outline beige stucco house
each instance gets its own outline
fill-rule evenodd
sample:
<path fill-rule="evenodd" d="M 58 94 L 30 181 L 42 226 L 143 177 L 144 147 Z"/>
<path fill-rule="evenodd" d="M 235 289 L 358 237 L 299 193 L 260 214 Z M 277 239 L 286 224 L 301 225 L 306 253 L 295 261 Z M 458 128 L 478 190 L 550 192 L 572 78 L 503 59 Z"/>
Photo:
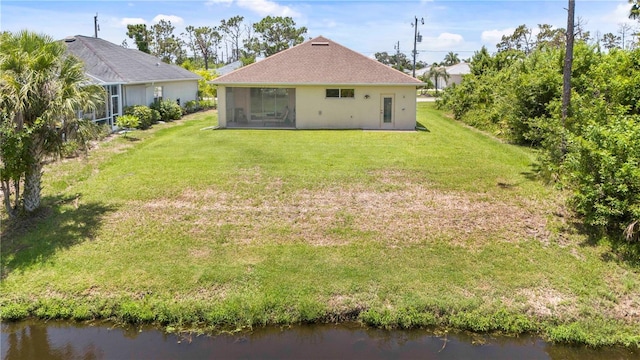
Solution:
<path fill-rule="evenodd" d="M 211 81 L 218 86 L 219 127 L 286 128 L 311 129 L 394 129 L 403 130 L 414 129 L 416 124 L 416 87 L 423 83 L 418 80 L 325 38 L 320 36 Z"/>
<path fill-rule="evenodd" d="M 128 49 L 99 38 L 77 35 L 64 39 L 68 52 L 83 61 L 86 75 L 92 83 L 100 85 L 105 88 L 106 97 L 104 107 L 90 113 L 80 113 L 79 116 L 115 128 L 116 118 L 123 115 L 125 106 L 144 105 L 148 106 L 155 101 L 162 100 L 173 100 L 183 106 L 189 101 L 198 100 L 198 82 L 200 76 L 178 66 L 164 63 L 158 58 L 135 49 Z"/>

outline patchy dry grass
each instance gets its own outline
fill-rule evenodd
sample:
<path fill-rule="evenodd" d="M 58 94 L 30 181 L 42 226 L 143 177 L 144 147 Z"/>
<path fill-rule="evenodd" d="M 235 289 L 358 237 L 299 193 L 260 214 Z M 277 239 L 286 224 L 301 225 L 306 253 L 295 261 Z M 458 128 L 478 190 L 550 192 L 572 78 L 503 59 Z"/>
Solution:
<path fill-rule="evenodd" d="M 187 217 L 192 228 L 187 230 L 196 237 L 207 239 L 213 229 L 224 225 L 242 231 L 227 234 L 227 241 L 248 244 L 261 244 L 273 242 L 286 243 L 298 242 L 316 246 L 343 245 L 345 241 L 360 241 L 362 237 L 375 239 L 383 245 L 392 246 L 404 246 L 442 238 L 451 237 L 451 244 L 472 248 L 497 240 L 510 242 L 534 239 L 547 243 L 550 235 L 547 229 L 547 210 L 539 204 L 530 203 L 527 207 L 522 206 L 523 200 L 515 203 L 464 192 L 450 192 L 432 189 L 422 185 L 408 184 L 386 191 L 377 191 L 366 187 L 355 185 L 347 187 L 292 191 L 286 197 L 276 190 L 263 193 L 257 197 L 247 198 L 225 191 L 215 190 L 196 191 L 189 188 L 175 198 L 132 202 L 124 208 L 134 210 L 138 215 L 137 226 L 152 219 L 168 223 L 178 223 Z M 129 217 L 134 214 L 114 213 L 114 217 Z M 343 236 L 347 231 L 353 234 L 351 238 Z M 286 231 L 272 232 L 275 227 Z"/>
<path fill-rule="evenodd" d="M 535 156 L 527 150 L 503 144 L 452 122 L 427 105 L 420 104 L 419 120 L 430 132 L 296 131 L 200 130 L 215 124 L 215 113 L 197 114 L 187 119 L 129 135 L 140 140 L 132 142 L 116 136 L 90 153 L 89 158 L 68 160 L 46 167 L 44 192 L 47 209 L 39 219 L 2 225 L 2 283 L 0 287 L 0 311 L 4 320 L 33 316 L 42 318 L 109 319 L 203 329 L 317 321 L 358 320 L 371 325 L 389 327 L 441 326 L 477 331 L 540 332 L 562 341 L 576 341 L 595 345 L 610 344 L 639 345 L 640 270 L 609 257 L 606 246 L 593 244 L 573 226 L 572 215 L 562 206 L 563 194 L 536 181 L 532 169 Z"/>

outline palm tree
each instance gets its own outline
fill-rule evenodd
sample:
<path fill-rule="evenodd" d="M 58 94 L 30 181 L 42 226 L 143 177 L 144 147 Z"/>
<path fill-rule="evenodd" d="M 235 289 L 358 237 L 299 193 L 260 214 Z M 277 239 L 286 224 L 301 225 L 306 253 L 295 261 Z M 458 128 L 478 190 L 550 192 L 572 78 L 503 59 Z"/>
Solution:
<path fill-rule="evenodd" d="M 82 62 L 76 58 L 66 54 L 66 46 L 61 42 L 54 41 L 51 37 L 28 31 L 14 33 L 5 32 L 0 35 L 0 118 L 2 122 L 2 137 L 16 137 L 21 139 L 20 156 L 6 157 L 7 152 L 11 154 L 14 149 L 4 147 L 0 153 L 3 167 L 12 169 L 15 173 L 2 176 L 2 188 L 7 206 L 7 195 L 13 193 L 16 198 L 15 207 L 6 209 L 13 217 L 18 210 L 19 186 L 21 178 L 25 186 L 21 198 L 23 210 L 27 213 L 31 213 L 40 207 L 41 195 L 41 181 L 43 164 L 47 157 L 59 155 L 64 141 L 64 134 L 69 134 L 71 129 L 77 129 L 81 123 L 76 116 L 76 111 L 81 110 L 91 111 L 104 101 L 104 92 L 101 87 L 89 84 L 85 76 Z M 13 190 L 10 189 L 11 183 L 6 177 L 13 179 Z M 19 164 L 8 164 L 7 161 L 19 162 Z"/>
<path fill-rule="evenodd" d="M 630 10 L 629 18 L 632 19 L 640 19 L 640 0 L 629 0 L 629 3 L 633 5 L 632 6 Z"/>
<path fill-rule="evenodd" d="M 430 79 L 431 78 L 435 80 L 433 82 L 436 90 L 436 94 L 437 96 L 438 92 L 439 79 L 447 80 L 449 79 L 449 75 L 444 67 L 440 67 L 435 63 L 430 67 L 428 75 Z"/>
<path fill-rule="evenodd" d="M 449 66 L 454 65 L 460 63 L 460 60 L 457 53 L 450 51 L 445 57 L 443 63 L 441 63 L 445 66 Z"/>

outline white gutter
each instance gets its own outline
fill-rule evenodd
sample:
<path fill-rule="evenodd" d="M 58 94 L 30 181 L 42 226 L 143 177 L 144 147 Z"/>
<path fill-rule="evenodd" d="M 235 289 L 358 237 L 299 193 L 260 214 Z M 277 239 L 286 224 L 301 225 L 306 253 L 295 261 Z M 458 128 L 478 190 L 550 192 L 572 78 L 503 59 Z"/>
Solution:
<path fill-rule="evenodd" d="M 217 85 L 240 87 L 287 87 L 310 86 L 330 86 L 334 87 L 361 86 L 381 86 L 385 87 L 406 86 L 424 86 L 425 83 L 421 82 L 411 83 L 236 83 L 216 82 L 213 80 L 206 83 Z"/>

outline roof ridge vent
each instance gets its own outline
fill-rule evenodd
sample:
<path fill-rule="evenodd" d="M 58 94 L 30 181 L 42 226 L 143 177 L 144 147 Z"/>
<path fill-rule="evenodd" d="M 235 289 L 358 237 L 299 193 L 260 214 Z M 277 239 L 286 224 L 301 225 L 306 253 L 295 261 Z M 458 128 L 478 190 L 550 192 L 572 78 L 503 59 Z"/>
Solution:
<path fill-rule="evenodd" d="M 312 41 L 311 46 L 329 46 L 329 42 L 313 42 Z"/>
<path fill-rule="evenodd" d="M 73 42 L 76 40 L 75 36 L 67 36 L 69 37 L 65 37 L 64 42 L 68 43 Z"/>

